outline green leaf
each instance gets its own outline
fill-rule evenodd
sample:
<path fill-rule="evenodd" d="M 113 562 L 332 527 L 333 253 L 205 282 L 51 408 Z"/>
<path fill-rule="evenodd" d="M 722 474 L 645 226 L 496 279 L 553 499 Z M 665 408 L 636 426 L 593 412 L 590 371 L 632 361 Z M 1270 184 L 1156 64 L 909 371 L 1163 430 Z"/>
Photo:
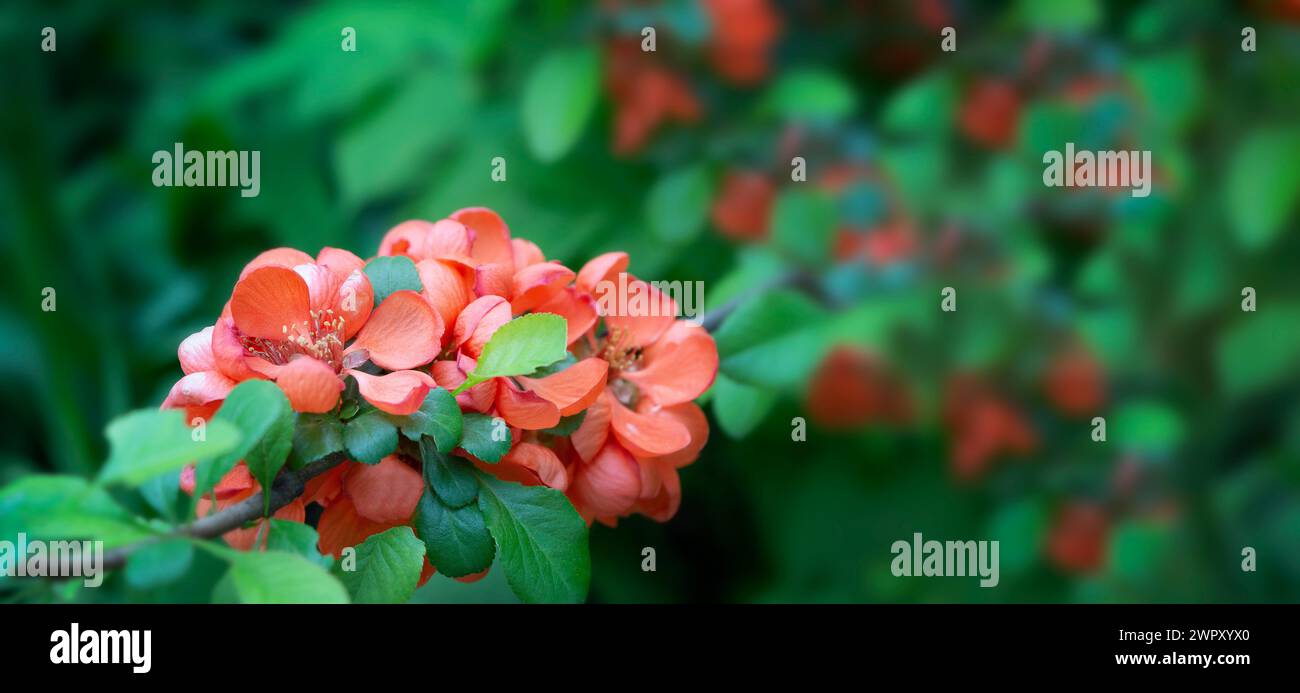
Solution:
<path fill-rule="evenodd" d="M 261 414 L 272 422 L 262 436 L 245 454 L 243 459 L 253 477 L 259 481 L 263 489 L 271 489 L 276 476 L 284 465 L 292 448 L 296 419 L 296 415 L 282 391 L 276 385 L 270 385 L 276 396 L 269 399 L 276 405 L 267 407 Z M 264 502 L 264 515 L 270 515 L 270 494 L 266 492 L 263 496 Z"/>
<path fill-rule="evenodd" d="M 1039 559 L 1049 520 L 1049 513 L 1044 503 L 1037 499 L 1028 499 L 1015 502 L 1000 509 L 993 516 L 985 533 L 989 540 L 999 540 L 1001 552 L 1000 561 L 1002 572 L 1007 575 L 1019 575 L 1030 569 Z"/>
<path fill-rule="evenodd" d="M 884 128 L 892 133 L 907 135 L 937 135 L 949 131 L 958 97 L 954 80 L 947 73 L 935 73 L 907 83 L 897 90 L 885 106 L 881 118 Z"/>
<path fill-rule="evenodd" d="M 305 462 L 310 463 L 344 450 L 343 424 L 339 420 L 328 414 L 299 414 L 294 433 L 293 445 L 295 453 Z"/>
<path fill-rule="evenodd" d="M 26 533 L 30 539 L 65 539 L 82 538 L 104 541 L 107 549 L 151 536 L 152 532 L 142 526 L 103 489 L 79 477 L 44 475 L 34 475 L 21 478 L 0 490 L 0 540 L 16 541 L 18 533 Z"/>
<path fill-rule="evenodd" d="M 804 295 L 790 290 L 779 290 L 763 294 L 739 306 L 723 323 L 714 335 L 719 354 L 725 358 L 793 333 L 824 318 L 825 312 Z"/>
<path fill-rule="evenodd" d="M 728 436 L 737 439 L 745 437 L 762 421 L 772 408 L 776 400 L 776 393 L 769 389 L 754 387 L 738 383 L 723 375 L 719 374 L 713 387 L 713 410 L 719 425 Z"/>
<path fill-rule="evenodd" d="M 1295 208 L 1300 192 L 1300 130 L 1292 128 L 1276 128 L 1256 131 L 1250 134 L 1239 145 L 1229 165 L 1225 180 L 1225 208 L 1237 240 L 1243 248 L 1253 251 L 1263 250 L 1277 240 Z"/>
<path fill-rule="evenodd" d="M 245 461 L 249 469 L 265 488 L 270 488 L 270 482 L 285 462 L 291 448 L 295 415 L 283 391 L 273 382 L 257 379 L 243 381 L 229 393 L 213 420 L 208 426 L 210 437 L 212 424 L 227 421 L 243 433 L 239 446 L 221 457 L 196 465 L 194 499 L 207 493 L 241 460 Z M 269 506 L 269 495 L 264 498 Z"/>
<path fill-rule="evenodd" d="M 542 486 L 527 486 L 498 480 L 490 475 L 478 472 L 480 483 L 479 504 L 489 529 L 496 542 L 502 565 L 512 590 L 525 602 L 579 602 L 585 599 L 590 578 L 590 562 L 587 525 L 562 492 Z"/>
<path fill-rule="evenodd" d="M 374 294 L 374 301 L 376 307 L 392 294 L 400 290 L 422 291 L 422 284 L 417 270 L 412 260 L 405 256 L 379 256 L 367 263 L 364 270 L 371 284 Z"/>
<path fill-rule="evenodd" d="M 478 486 L 474 476 L 472 466 L 465 460 L 442 453 L 435 449 L 431 440 L 427 438 L 421 440 L 420 447 L 424 477 L 427 485 L 443 503 L 452 508 L 458 508 L 472 503 L 477 496 Z"/>
<path fill-rule="evenodd" d="M 560 372 L 577 363 L 577 359 L 570 353 L 566 352 L 565 357 L 551 364 L 541 367 L 526 376 L 528 377 L 538 379 Z"/>
<path fill-rule="evenodd" d="M 498 328 L 483 348 L 474 370 L 455 392 L 459 393 L 490 378 L 526 375 L 542 367 L 563 359 L 567 351 L 567 324 L 563 316 L 547 313 L 533 313 L 516 318 Z"/>
<path fill-rule="evenodd" d="M 175 539 L 146 545 L 138 549 L 130 555 L 125 567 L 125 579 L 135 589 L 150 589 L 173 582 L 185 574 L 192 562 L 194 553 L 193 545 L 187 540 Z"/>
<path fill-rule="evenodd" d="M 853 88 L 834 72 L 817 69 L 787 70 L 775 85 L 765 94 L 760 108 L 762 112 L 790 120 L 813 121 L 824 123 L 834 122 L 852 114 L 856 106 L 856 100 Z"/>
<path fill-rule="evenodd" d="M 713 196 L 713 182 L 706 167 L 702 165 L 695 165 L 672 172 L 660 178 L 649 191 L 646 200 L 645 213 L 648 227 L 658 237 L 670 243 L 682 244 L 693 240 L 703 228 L 708 215 Z"/>
<path fill-rule="evenodd" d="M 1016 13 L 1027 28 L 1037 30 L 1084 31 L 1092 28 L 1102 20 L 1102 9 L 1096 0 L 1019 0 L 1016 9 Z"/>
<path fill-rule="evenodd" d="M 1109 438 L 1128 450 L 1149 454 L 1171 454 L 1184 439 L 1185 429 L 1181 416 L 1173 409 L 1164 403 L 1156 401 L 1139 401 L 1123 405 L 1114 415 L 1109 430 Z"/>
<path fill-rule="evenodd" d="M 417 411 L 405 417 L 390 417 L 399 427 L 404 436 L 413 441 L 419 441 L 422 436 L 430 436 L 437 444 L 437 449 L 449 453 L 459 445 L 462 434 L 462 414 L 454 396 L 444 388 L 439 387 L 431 390 Z"/>
<path fill-rule="evenodd" d="M 397 80 L 391 96 L 373 108 L 357 109 L 353 120 L 335 141 L 334 165 L 340 196 L 347 207 L 354 208 L 376 198 L 410 189 L 420 184 L 423 170 L 434 163 L 438 149 L 461 133 L 478 99 L 478 90 L 471 73 L 431 60 Z"/>
<path fill-rule="evenodd" d="M 536 157 L 545 162 L 552 162 L 564 156 L 578 140 L 597 102 L 600 71 L 599 57 L 593 48 L 583 47 L 550 52 L 535 65 L 525 84 L 522 101 L 521 123 L 528 146 Z"/>
<path fill-rule="evenodd" d="M 463 436 L 460 444 L 463 449 L 484 462 L 497 463 L 509 450 L 512 443 L 510 429 L 503 423 L 498 427 L 495 418 L 476 413 L 465 413 L 463 419 Z"/>
<path fill-rule="evenodd" d="M 344 443 L 351 459 L 367 464 L 376 464 L 385 457 L 395 452 L 398 446 L 398 434 L 396 425 L 380 410 L 373 409 L 361 414 L 345 424 L 343 430 Z"/>
<path fill-rule="evenodd" d="M 102 484 L 118 483 L 137 484 L 164 473 L 181 468 L 191 462 L 203 462 L 223 455 L 236 448 L 241 442 L 240 430 L 226 421 L 213 420 L 206 424 L 203 440 L 195 440 L 192 431 L 186 424 L 183 412 L 176 410 L 157 410 L 147 409 L 134 411 L 116 419 L 108 425 L 106 432 L 110 447 L 109 457 L 100 472 L 98 482 Z"/>
<path fill-rule="evenodd" d="M 1225 392 L 1232 396 L 1247 395 L 1281 382 L 1300 367 L 1300 306 L 1300 302 L 1261 298 L 1256 313 L 1242 312 L 1236 323 L 1220 335 L 1216 347 L 1215 358 L 1219 379 Z"/>
<path fill-rule="evenodd" d="M 319 536 L 317 530 L 306 523 L 270 518 L 265 541 L 265 548 L 269 551 L 280 551 L 299 555 L 324 568 L 328 568 L 332 562 L 332 557 L 324 556 L 318 551 Z"/>
<path fill-rule="evenodd" d="M 772 214 L 772 239 L 775 246 L 790 256 L 806 264 L 821 265 L 829 262 L 837 219 L 837 212 L 834 201 L 830 196 L 822 192 L 795 187 L 782 192 L 777 199 Z"/>
<path fill-rule="evenodd" d="M 343 569 L 346 560 L 335 563 L 334 572 L 346 587 L 354 602 L 361 603 L 403 603 L 409 600 L 416 589 L 423 566 L 425 547 L 408 526 L 398 526 L 377 534 L 372 535 L 356 548 L 356 563 L 353 570 Z"/>
<path fill-rule="evenodd" d="M 413 524 L 426 549 L 428 557 L 441 573 L 450 577 L 461 577 L 480 572 L 490 567 L 495 555 L 495 545 L 485 523 L 482 511 L 475 505 L 467 505 L 457 508 L 446 507 L 432 492 L 426 490 L 420 500 Z"/>
<path fill-rule="evenodd" d="M 250 604 L 275 603 L 348 603 L 348 594 L 343 585 L 325 569 L 302 556 L 281 551 L 230 552 L 221 554 L 229 557 L 233 563 L 228 576 L 233 594 L 241 603 Z"/>

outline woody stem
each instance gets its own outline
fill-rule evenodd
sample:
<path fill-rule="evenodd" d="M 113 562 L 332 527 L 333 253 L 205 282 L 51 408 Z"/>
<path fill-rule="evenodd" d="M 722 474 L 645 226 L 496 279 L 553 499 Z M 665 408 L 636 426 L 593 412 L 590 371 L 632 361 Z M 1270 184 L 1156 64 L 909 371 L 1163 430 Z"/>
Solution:
<path fill-rule="evenodd" d="M 258 492 L 234 505 L 176 528 L 168 533 L 123 546 L 105 553 L 103 568 L 109 570 L 122 567 L 133 552 L 147 545 L 175 538 L 214 538 L 263 516 L 263 492 Z M 307 481 L 331 469 L 345 460 L 341 453 L 335 453 L 293 471 L 285 471 L 276 477 L 270 493 L 270 514 L 288 504 L 302 494 Z"/>

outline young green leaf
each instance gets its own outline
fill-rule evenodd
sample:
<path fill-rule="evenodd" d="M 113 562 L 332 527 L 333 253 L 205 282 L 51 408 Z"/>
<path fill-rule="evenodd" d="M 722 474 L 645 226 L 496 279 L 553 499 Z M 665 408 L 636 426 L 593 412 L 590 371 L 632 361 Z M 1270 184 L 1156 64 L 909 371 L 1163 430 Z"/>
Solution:
<path fill-rule="evenodd" d="M 431 390 L 417 411 L 407 416 L 396 416 L 390 417 L 399 427 L 403 435 L 413 441 L 419 441 L 422 436 L 430 436 L 437 444 L 437 449 L 449 453 L 459 445 L 462 434 L 462 414 L 454 396 L 447 390 L 439 387 Z"/>
<path fill-rule="evenodd" d="M 367 464 L 376 464 L 384 458 L 397 450 L 398 442 L 398 435 L 396 426 L 382 411 L 375 409 L 359 415 L 345 424 L 343 433 L 345 445 L 351 459 Z"/>
<path fill-rule="evenodd" d="M 420 445 L 424 476 L 427 487 L 432 490 L 443 503 L 452 508 L 458 508 L 472 503 L 477 496 L 478 485 L 470 464 L 463 459 L 442 453 L 435 448 L 432 440 L 426 437 L 421 440 Z"/>
<path fill-rule="evenodd" d="M 580 136 L 597 102 L 600 71 L 599 58 L 594 50 L 583 47 L 554 52 L 542 58 L 535 66 L 524 87 L 521 118 L 526 141 L 535 156 L 545 162 L 555 161 L 568 152 Z"/>
<path fill-rule="evenodd" d="M 322 567 L 299 555 L 278 551 L 260 551 L 244 552 L 233 551 L 221 554 L 228 556 L 232 561 L 229 577 L 233 595 L 242 603 L 348 603 L 348 593 L 342 584 Z"/>
<path fill-rule="evenodd" d="M 422 291 L 422 285 L 418 272 L 412 260 L 405 256 L 380 256 L 370 261 L 365 267 L 364 271 L 370 281 L 374 294 L 374 303 L 377 307 L 390 295 L 401 290 Z"/>
<path fill-rule="evenodd" d="M 476 413 L 465 413 L 463 419 L 463 434 L 460 446 L 475 457 L 489 463 L 497 463 L 509 450 L 512 443 L 510 430 L 503 420 Z"/>
<path fill-rule="evenodd" d="M 295 414 L 282 390 L 273 382 L 255 379 L 240 383 L 229 394 L 209 426 L 218 422 L 230 422 L 244 434 L 240 445 L 221 457 L 196 465 L 194 498 L 198 498 L 207 492 L 240 461 L 244 460 L 253 476 L 267 488 L 285 462 L 291 448 Z"/>
<path fill-rule="evenodd" d="M 345 585 L 354 602 L 361 603 L 403 603 L 409 600 L 416 589 L 423 566 L 425 546 L 414 534 L 411 528 L 403 525 L 372 535 L 356 548 L 356 564 L 353 570 L 343 570 L 343 562 L 336 563 L 333 572 Z"/>
<path fill-rule="evenodd" d="M 771 220 L 773 245 L 789 256 L 805 264 L 818 266 L 829 263 L 837 220 L 837 211 L 833 198 L 821 192 L 803 190 L 796 187 L 780 194 L 774 205 Z"/>
<path fill-rule="evenodd" d="M 590 578 L 590 562 L 587 525 L 561 491 L 541 486 L 527 486 L 499 480 L 488 474 L 478 472 L 480 483 L 479 504 L 490 532 L 495 539 L 507 579 L 513 591 L 525 602 L 578 602 L 585 599 Z"/>
<path fill-rule="evenodd" d="M 98 479 L 99 484 L 121 483 L 137 484 L 160 474 L 183 467 L 193 461 L 204 461 L 219 457 L 235 449 L 241 442 L 240 429 L 225 421 L 214 420 L 207 423 L 202 436 L 197 436 L 186 424 L 183 412 L 175 410 L 157 410 L 148 409 L 134 411 L 116 419 L 108 425 L 106 432 L 110 447 L 109 457 L 100 472 Z"/>
<path fill-rule="evenodd" d="M 547 313 L 535 313 L 522 316 L 504 324 L 495 332 L 484 347 L 473 371 L 456 391 L 457 394 L 481 382 L 496 377 L 506 377 L 530 374 L 540 368 L 554 363 L 564 358 L 567 351 L 567 324 L 563 316 Z"/>
<path fill-rule="evenodd" d="M 467 505 L 457 508 L 448 507 L 427 488 L 420 500 L 413 523 L 417 533 L 425 546 L 428 557 L 441 573 L 450 577 L 461 577 L 486 570 L 491 564 L 495 555 L 495 547 L 492 536 L 487 529 L 482 512 L 477 505 Z"/>

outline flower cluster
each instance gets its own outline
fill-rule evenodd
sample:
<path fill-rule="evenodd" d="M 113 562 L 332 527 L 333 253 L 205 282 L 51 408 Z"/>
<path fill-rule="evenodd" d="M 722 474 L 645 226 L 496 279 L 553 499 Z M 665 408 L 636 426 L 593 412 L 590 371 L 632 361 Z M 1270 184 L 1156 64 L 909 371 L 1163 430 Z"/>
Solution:
<path fill-rule="evenodd" d="M 693 400 L 711 386 L 719 364 L 714 340 L 702 327 L 676 318 L 676 306 L 649 283 L 626 274 L 629 258 L 624 252 L 597 256 L 577 272 L 546 258 L 535 244 L 512 236 L 504 221 L 490 209 L 470 207 L 437 222 L 407 221 L 388 231 L 377 255 L 409 258 L 419 276 L 419 289 L 386 290 L 366 272 L 367 262 L 349 252 L 327 247 L 315 257 L 285 247 L 260 254 L 244 268 L 216 324 L 186 338 L 178 350 L 184 376 L 173 387 L 162 407 L 186 409 L 188 419 L 211 417 L 238 383 L 253 378 L 275 381 L 297 413 L 331 415 L 346 407 L 349 392 L 393 417 L 414 414 L 434 387 L 454 392 L 461 412 L 489 416 L 509 429 L 511 446 L 498 463 L 489 464 L 458 447 L 454 453 L 500 479 L 562 490 L 585 520 L 609 524 L 636 512 L 664 522 L 676 513 L 682 496 L 677 470 L 695 460 L 708 438 L 708 421 Z M 400 450 L 375 464 L 348 461 L 311 480 L 302 496 L 276 513 L 279 518 L 302 522 L 311 503 L 324 507 L 318 525 L 321 553 L 337 555 L 377 532 L 410 523 L 424 488 L 420 459 Z M 526 376 L 489 378 L 462 389 L 496 330 L 527 313 L 551 313 L 566 319 L 567 356 L 563 361 Z M 199 501 L 201 511 L 239 501 L 257 491 L 258 483 L 240 463 Z M 606 309 L 627 304 L 603 295 L 612 285 L 643 293 L 667 309 L 629 315 Z M 262 527 L 229 532 L 226 541 L 240 548 L 252 548 Z M 186 470 L 181 486 L 194 492 L 194 470 Z"/>

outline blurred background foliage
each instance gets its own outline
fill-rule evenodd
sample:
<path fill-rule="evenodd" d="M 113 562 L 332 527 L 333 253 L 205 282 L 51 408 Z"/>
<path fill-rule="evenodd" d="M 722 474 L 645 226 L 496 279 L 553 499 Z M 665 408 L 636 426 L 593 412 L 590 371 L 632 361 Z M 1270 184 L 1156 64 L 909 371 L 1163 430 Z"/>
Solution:
<path fill-rule="evenodd" d="M 714 434 L 699 462 L 684 470 L 681 513 L 663 526 L 640 518 L 593 530 L 593 601 L 1288 601 L 1300 599 L 1300 240 L 1295 232 L 1300 173 L 1300 5 L 1293 1 L 1217 2 L 774 0 L 473 2 L 185 3 L 8 2 L 0 12 L 3 78 L 0 238 L 8 263 L 0 306 L 0 484 L 33 473 L 91 474 L 105 455 L 104 422 L 131 408 L 158 404 L 179 375 L 175 346 L 214 319 L 243 263 L 265 248 L 338 246 L 369 256 L 385 230 L 407 218 L 439 219 L 461 206 L 490 206 L 548 255 L 575 267 L 604 250 L 627 250 L 639 277 L 705 281 L 708 308 L 739 306 L 716 332 L 724 366 L 707 399 Z M 974 578 L 898 579 L 889 574 L 890 544 L 917 531 L 932 539 L 1000 539 L 1001 586 L 981 590 Z M 1072 141 L 1079 148 L 1153 151 L 1153 193 L 1042 186 L 1042 155 Z M 261 195 L 243 199 L 234 188 L 154 188 L 151 155 L 178 142 L 191 150 L 260 150 Z M 118 578 L 85 599 L 206 601 L 221 567 L 200 554 L 188 578 L 165 590 L 141 590 Z M 472 586 L 435 576 L 417 601 L 513 601 L 499 570 Z M 939 312 L 940 290 L 956 287 L 958 312 Z M 1258 550 L 1258 572 L 1241 571 L 1242 547 Z M 39 50 L 44 26 L 57 28 L 57 52 Z M 641 548 L 657 549 L 657 571 L 641 571 Z M 1107 442 L 1092 441 L 1094 415 L 1107 418 Z M 57 289 L 57 312 L 41 311 L 43 288 Z M 1257 311 L 1241 310 L 1243 286 L 1257 291 Z M 356 29 L 356 52 L 341 50 L 343 26 Z M 640 50 L 645 26 L 656 27 L 656 51 Z M 956 52 L 940 50 L 945 26 L 955 27 Z M 796 417 L 807 417 L 807 441 L 791 440 Z M 791 182 L 794 157 L 803 157 L 807 182 Z M 1256 29 L 1256 52 L 1241 50 L 1245 26 Z M 507 166 L 504 183 L 491 178 L 497 156 Z"/>

